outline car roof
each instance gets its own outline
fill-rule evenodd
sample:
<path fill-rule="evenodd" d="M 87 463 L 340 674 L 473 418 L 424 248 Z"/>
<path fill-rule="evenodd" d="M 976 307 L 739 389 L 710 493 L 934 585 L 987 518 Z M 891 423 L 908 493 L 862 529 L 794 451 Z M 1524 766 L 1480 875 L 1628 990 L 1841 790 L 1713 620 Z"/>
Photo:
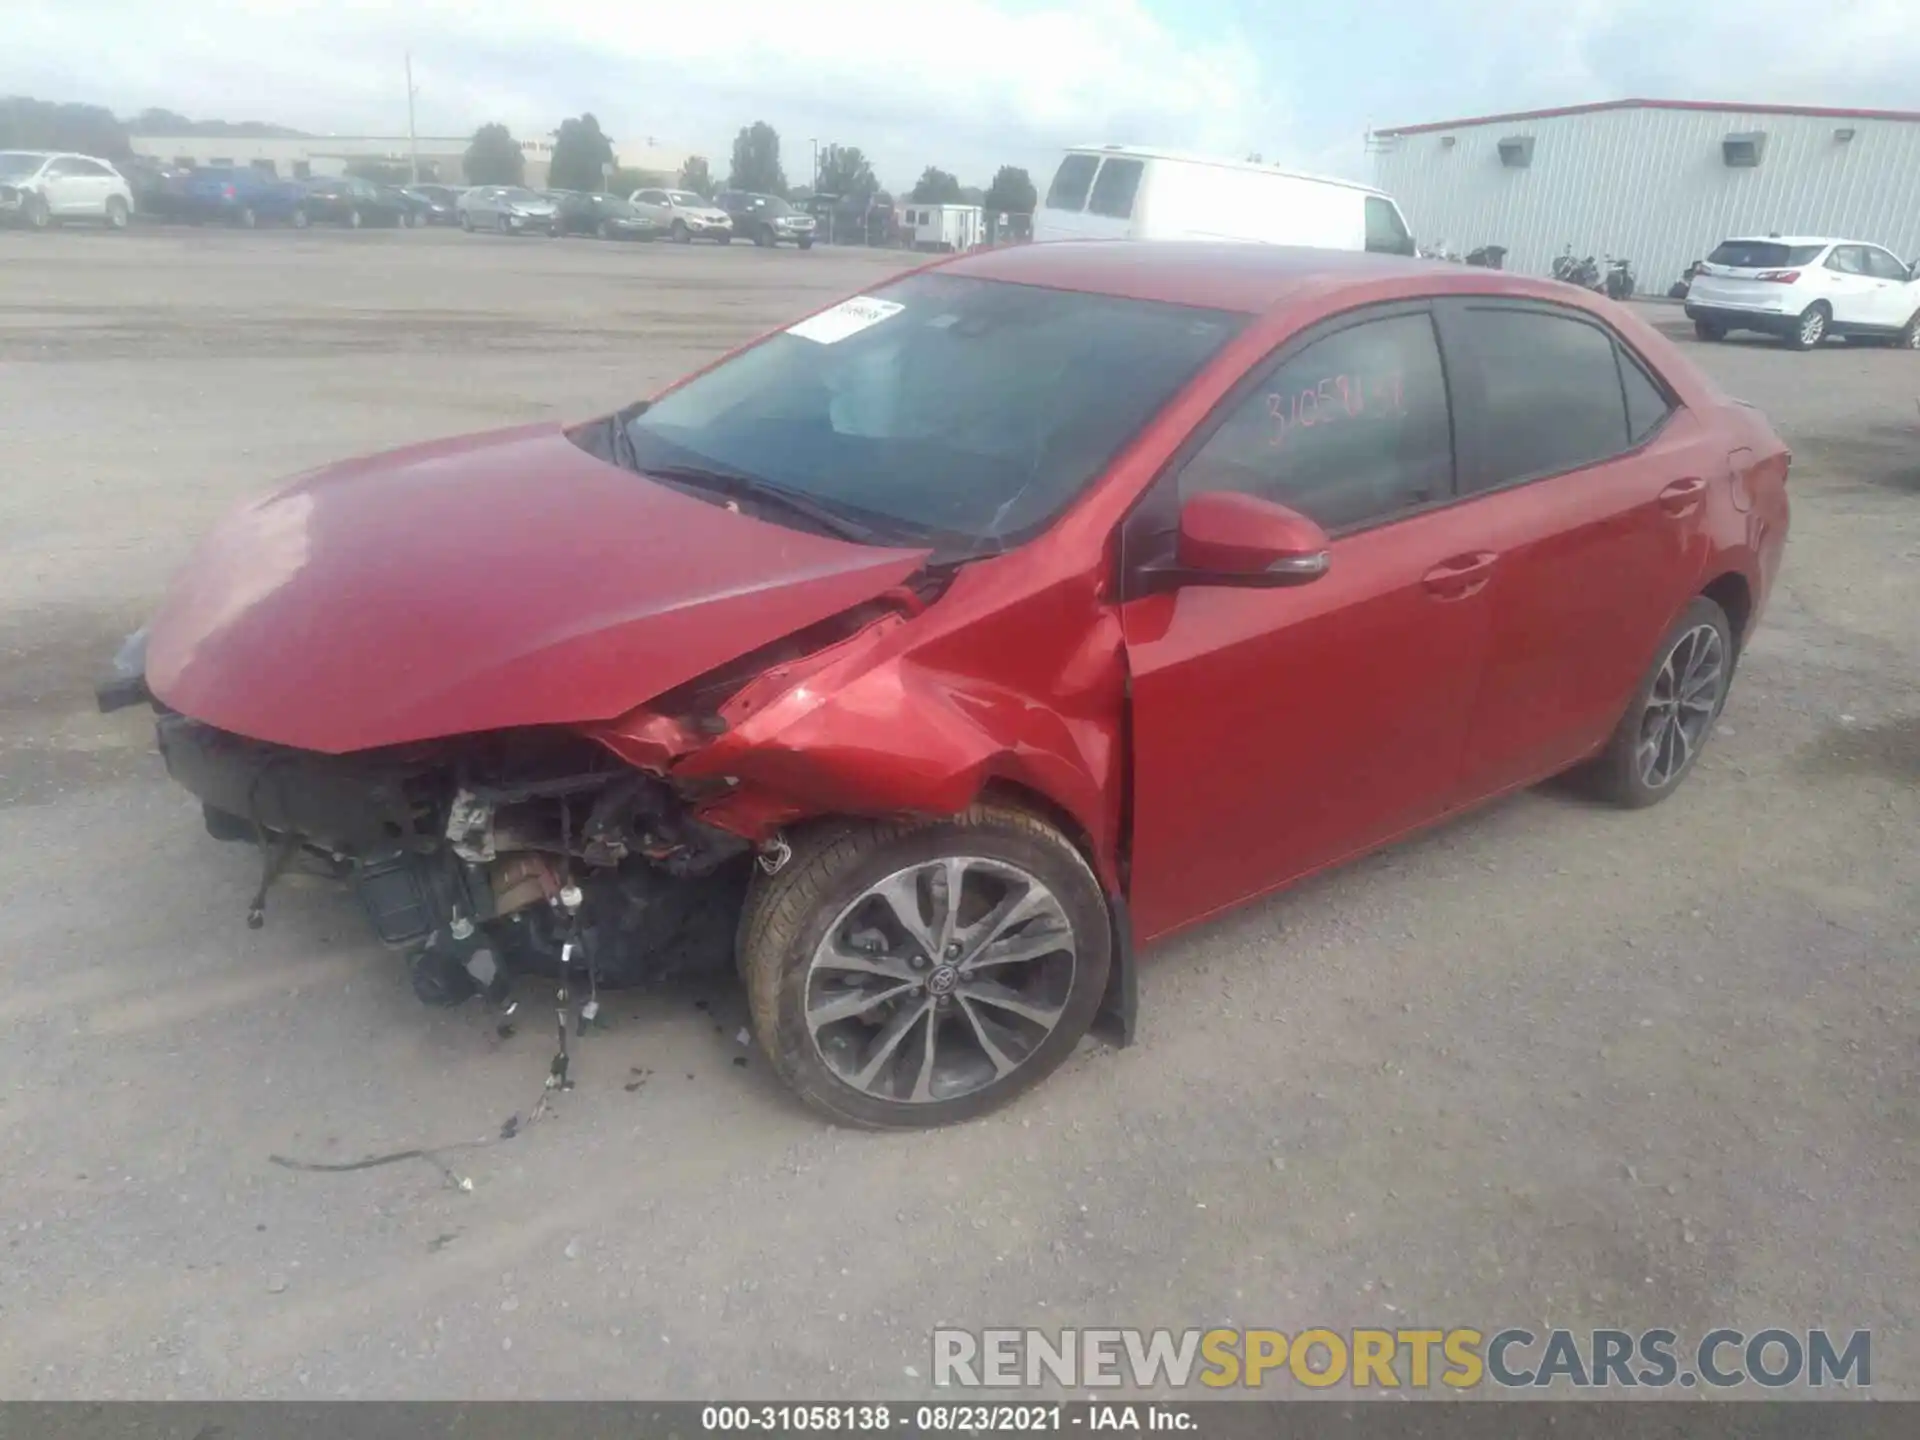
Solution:
<path fill-rule="evenodd" d="M 1249 171 L 1312 181 L 1385 197 L 1387 192 L 1360 182 L 1308 172 L 1292 170 L 1282 166 L 1254 160 L 1239 160 L 1160 147 L 1107 144 L 1073 146 L 1068 153 L 1095 156 L 1116 156 L 1141 159 L 1156 159 L 1180 163 Z"/>
<path fill-rule="evenodd" d="M 1822 246 L 1842 244 L 1864 244 L 1873 242 L 1826 237 L 1790 235 L 1745 235 L 1726 237 L 1721 244 L 1778 244 L 1790 246 Z"/>
<path fill-rule="evenodd" d="M 1370 287 L 1393 293 L 1476 294 L 1566 302 L 1569 286 L 1503 271 L 1383 254 L 1239 242 L 1091 240 L 1030 243 L 967 253 L 936 266 L 941 272 L 1000 281 L 1256 314 L 1337 291 L 1356 291 L 1363 300 Z"/>

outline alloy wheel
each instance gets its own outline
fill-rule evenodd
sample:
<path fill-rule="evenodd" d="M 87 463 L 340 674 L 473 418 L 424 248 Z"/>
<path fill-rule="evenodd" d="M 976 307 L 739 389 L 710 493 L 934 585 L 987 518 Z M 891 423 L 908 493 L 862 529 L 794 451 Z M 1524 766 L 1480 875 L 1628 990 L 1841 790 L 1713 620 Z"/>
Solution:
<path fill-rule="evenodd" d="M 1808 347 L 1816 345 L 1824 338 L 1826 327 L 1826 313 L 1816 306 L 1801 317 L 1799 329 L 1799 338 L 1802 345 Z"/>
<path fill-rule="evenodd" d="M 835 917 L 810 959 L 804 990 L 805 1024 L 820 1059 L 843 1083 L 877 1100 L 925 1104 L 952 1100 L 978 1092 L 1015 1071 L 1037 1052 L 1062 1021 L 1072 992 L 1077 955 L 1073 927 L 1059 898 L 1035 876 L 1014 864 L 977 855 L 954 855 L 900 869 L 865 889 Z"/>
<path fill-rule="evenodd" d="M 1717 628 L 1703 623 L 1686 630 L 1670 648 L 1657 673 L 1641 721 L 1635 755 L 1641 781 L 1651 790 L 1665 789 L 1683 774 L 1703 745 L 1724 697 L 1728 678 L 1726 647 Z"/>

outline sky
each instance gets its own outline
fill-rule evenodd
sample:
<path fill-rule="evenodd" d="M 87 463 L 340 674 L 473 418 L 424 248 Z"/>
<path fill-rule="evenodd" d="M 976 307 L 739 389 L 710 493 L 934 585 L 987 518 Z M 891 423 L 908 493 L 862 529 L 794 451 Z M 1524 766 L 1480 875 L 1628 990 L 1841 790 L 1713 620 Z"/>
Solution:
<path fill-rule="evenodd" d="M 1829 0 L 1814 9 L 1779 0 L 1320 0 L 688 0 L 185 0 L 6 0 L 0 7 L 0 93 L 102 104 L 123 115 L 156 105 L 198 118 L 269 121 L 334 134 L 405 134 L 404 55 L 412 53 L 419 134 L 461 135 L 497 119 L 523 139 L 548 134 L 563 117 L 591 110 L 611 137 L 707 155 L 722 176 L 738 128 L 763 119 L 779 130 L 789 181 L 808 178 L 814 142 L 860 146 L 886 186 L 905 189 L 931 163 L 983 186 L 1000 164 L 1024 165 L 1043 189 L 1062 148 L 1085 143 L 1154 144 L 1272 161 L 1365 180 L 1367 128 L 1630 96 L 1920 109 L 1920 19 L 1915 0 Z"/>

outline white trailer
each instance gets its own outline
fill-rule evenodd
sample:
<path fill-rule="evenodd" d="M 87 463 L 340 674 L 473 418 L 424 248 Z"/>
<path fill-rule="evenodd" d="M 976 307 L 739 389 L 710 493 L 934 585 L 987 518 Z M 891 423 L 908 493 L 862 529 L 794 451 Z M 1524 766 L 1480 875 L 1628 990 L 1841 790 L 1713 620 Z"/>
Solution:
<path fill-rule="evenodd" d="M 905 202 L 900 209 L 901 233 L 916 250 L 951 252 L 966 250 L 985 240 L 985 220 L 983 208 L 978 205 Z"/>

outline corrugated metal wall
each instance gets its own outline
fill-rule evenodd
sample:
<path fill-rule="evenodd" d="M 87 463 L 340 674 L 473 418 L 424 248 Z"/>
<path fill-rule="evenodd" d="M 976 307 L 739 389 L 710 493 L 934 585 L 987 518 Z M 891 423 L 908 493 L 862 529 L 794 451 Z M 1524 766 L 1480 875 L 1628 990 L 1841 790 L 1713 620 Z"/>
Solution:
<path fill-rule="evenodd" d="M 1834 118 L 1742 112 L 1637 108 L 1489 124 L 1375 139 L 1375 183 L 1397 199 L 1422 245 L 1446 241 L 1459 254 L 1488 243 L 1508 246 L 1506 268 L 1542 276 L 1569 243 L 1576 255 L 1629 257 L 1641 292 L 1659 294 L 1724 237 L 1775 232 L 1841 236 L 1879 242 L 1909 262 L 1920 258 L 1920 122 Z M 1732 168 L 1723 163 L 1722 142 L 1729 134 L 1760 131 L 1768 136 L 1758 168 Z M 1533 161 L 1527 169 L 1502 166 L 1497 146 L 1501 138 L 1533 136 Z M 1834 132 L 1850 128 L 1855 136 L 1840 142 Z"/>

